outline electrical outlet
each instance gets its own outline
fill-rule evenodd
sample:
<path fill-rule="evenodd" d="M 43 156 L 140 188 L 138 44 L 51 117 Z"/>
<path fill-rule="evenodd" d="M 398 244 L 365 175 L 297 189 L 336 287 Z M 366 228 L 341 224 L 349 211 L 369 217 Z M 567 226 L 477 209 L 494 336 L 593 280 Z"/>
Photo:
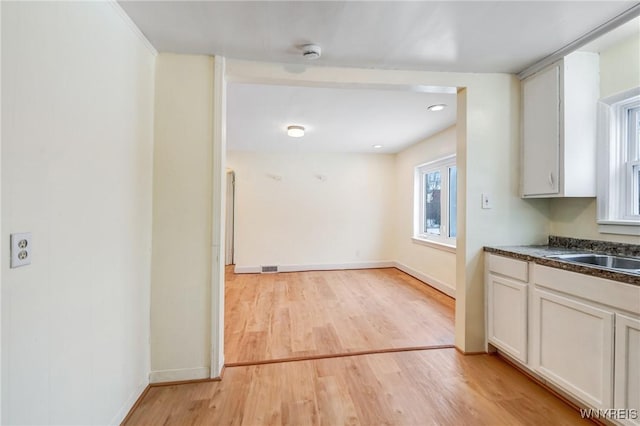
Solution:
<path fill-rule="evenodd" d="M 15 268 L 31 264 L 32 250 L 32 237 L 31 233 L 15 233 L 10 235 L 11 260 L 10 265 L 11 268 Z"/>

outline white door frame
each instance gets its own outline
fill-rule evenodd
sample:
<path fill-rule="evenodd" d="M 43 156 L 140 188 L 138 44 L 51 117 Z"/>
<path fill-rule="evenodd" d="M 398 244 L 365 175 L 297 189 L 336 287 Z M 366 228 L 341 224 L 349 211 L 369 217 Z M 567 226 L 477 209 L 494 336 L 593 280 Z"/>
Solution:
<path fill-rule="evenodd" d="M 2 288 L 2 275 L 4 262 L 0 262 L 0 424 L 2 424 L 2 407 L 3 403 L 2 394 L 2 364 L 3 366 L 2 357 Z M 0 133 L 0 235 L 4 235 L 1 233 L 2 229 L 1 225 L 2 221 L 2 203 L 1 201 L 2 197 L 1 190 L 2 186 L 1 184 L 2 168 L 1 166 L 2 138 Z M 6 244 L 0 244 L 0 259 L 5 260 L 5 252 L 3 248 Z M 2 18 L 2 3 L 0 0 L 0 23 Z M 1 80 L 1 65 L 0 67 L 0 82 Z M 0 107 L 0 118 L 1 116 L 1 105 Z M 1 44 L 1 34 L 0 36 L 0 46 Z"/>
<path fill-rule="evenodd" d="M 226 93 L 225 57 L 216 56 L 214 60 L 213 101 L 213 160 L 212 231 L 211 294 L 211 359 L 210 378 L 216 378 L 221 377 L 224 361 L 224 331 L 225 243 L 226 187 Z"/>

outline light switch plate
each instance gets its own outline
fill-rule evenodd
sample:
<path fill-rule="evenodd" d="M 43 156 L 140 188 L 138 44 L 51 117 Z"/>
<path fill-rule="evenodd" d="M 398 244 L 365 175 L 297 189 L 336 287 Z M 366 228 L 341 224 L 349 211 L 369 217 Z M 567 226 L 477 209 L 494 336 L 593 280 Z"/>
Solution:
<path fill-rule="evenodd" d="M 32 237 L 31 233 L 15 233 L 10 235 L 11 257 L 10 267 L 15 268 L 31 264 L 32 250 Z"/>
<path fill-rule="evenodd" d="M 482 196 L 482 209 L 491 209 L 492 207 L 492 201 L 491 196 L 487 193 L 483 193 Z"/>

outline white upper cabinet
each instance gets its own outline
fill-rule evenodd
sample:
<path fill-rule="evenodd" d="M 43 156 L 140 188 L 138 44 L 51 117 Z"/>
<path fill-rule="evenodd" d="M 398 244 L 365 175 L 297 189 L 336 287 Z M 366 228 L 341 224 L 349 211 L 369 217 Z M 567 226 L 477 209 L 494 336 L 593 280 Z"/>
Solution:
<path fill-rule="evenodd" d="M 595 177 L 596 163 L 596 108 L 599 95 L 599 57 L 597 53 L 583 52 L 575 52 L 524 80 L 522 84 L 522 104 L 523 108 L 522 125 L 522 160 L 521 193 L 524 198 L 571 197 L 595 197 L 596 193 Z"/>
<path fill-rule="evenodd" d="M 529 78 L 523 82 L 523 186 L 523 196 L 555 194 L 559 192 L 558 178 L 559 174 L 560 126 L 560 65 L 557 64 Z"/>

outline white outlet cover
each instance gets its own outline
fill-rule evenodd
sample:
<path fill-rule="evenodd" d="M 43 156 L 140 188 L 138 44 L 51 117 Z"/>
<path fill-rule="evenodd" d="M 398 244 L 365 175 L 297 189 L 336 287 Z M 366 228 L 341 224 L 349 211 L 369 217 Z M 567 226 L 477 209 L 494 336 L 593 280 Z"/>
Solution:
<path fill-rule="evenodd" d="M 31 264 L 32 252 L 32 233 L 15 233 L 10 235 L 11 258 L 10 267 L 15 268 Z"/>

